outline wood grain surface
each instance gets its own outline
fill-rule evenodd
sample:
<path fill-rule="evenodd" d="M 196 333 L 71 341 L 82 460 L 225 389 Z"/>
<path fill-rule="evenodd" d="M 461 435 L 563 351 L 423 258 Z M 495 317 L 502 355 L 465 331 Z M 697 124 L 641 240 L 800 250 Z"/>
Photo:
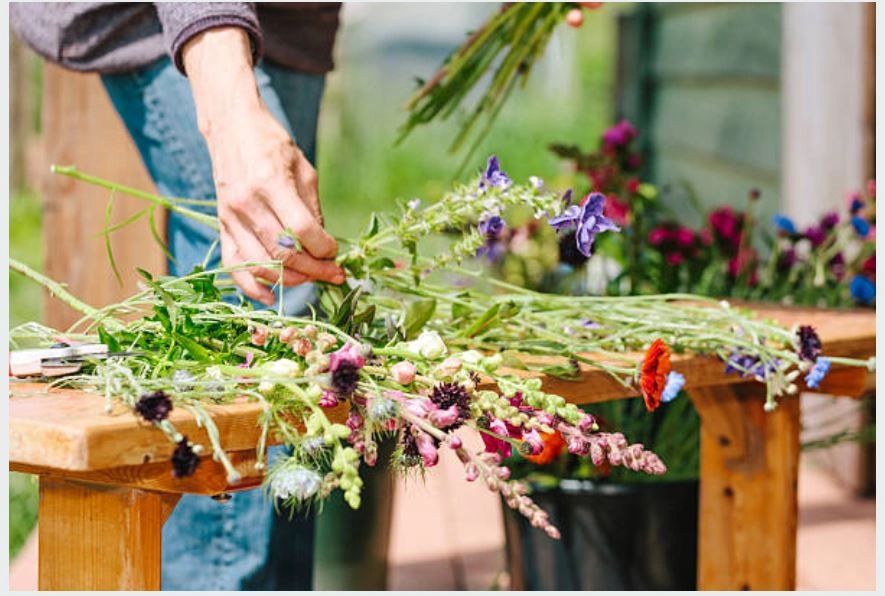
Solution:
<path fill-rule="evenodd" d="M 165 461 L 170 458 L 173 447 L 163 434 L 120 406 L 111 414 L 104 413 L 104 399 L 97 395 L 66 389 L 47 391 L 45 384 L 13 383 L 10 387 L 10 467 L 25 466 L 32 470 L 42 468 L 82 472 Z M 776 308 L 760 306 L 758 312 L 788 327 L 800 322 L 815 325 L 823 340 L 828 355 L 867 357 L 875 353 L 875 314 L 870 311 L 838 311 Z M 261 409 L 260 403 L 242 401 L 228 405 L 207 407 L 218 427 L 222 445 L 231 452 L 254 450 L 260 432 L 257 422 Z M 637 390 L 623 386 L 604 372 L 583 365 L 580 379 L 572 382 L 543 376 L 545 390 L 559 394 L 577 404 L 634 396 Z M 752 382 L 735 375 L 725 375 L 722 362 L 712 357 L 676 355 L 672 366 L 686 376 L 688 390 L 707 387 Z M 869 382 L 870 374 L 865 368 L 834 368 L 830 388 L 823 387 L 819 390 L 848 395 L 860 395 Z M 194 442 L 206 444 L 206 435 L 187 412 L 175 410 L 170 418 L 173 424 Z M 342 418 L 347 413 L 341 406 L 333 415 Z M 537 374 L 513 370 L 520 375 Z"/>

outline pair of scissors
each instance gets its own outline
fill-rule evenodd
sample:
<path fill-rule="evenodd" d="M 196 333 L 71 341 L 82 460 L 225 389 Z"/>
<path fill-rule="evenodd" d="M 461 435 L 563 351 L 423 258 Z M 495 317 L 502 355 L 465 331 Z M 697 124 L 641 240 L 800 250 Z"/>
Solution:
<path fill-rule="evenodd" d="M 10 352 L 9 363 L 9 375 L 15 377 L 31 377 L 35 376 L 54 377 L 72 374 L 80 371 L 83 364 L 90 360 L 103 359 L 109 357 L 135 355 L 135 352 L 109 352 L 107 345 L 98 343 L 76 344 L 58 343 L 49 348 L 18 350 Z"/>

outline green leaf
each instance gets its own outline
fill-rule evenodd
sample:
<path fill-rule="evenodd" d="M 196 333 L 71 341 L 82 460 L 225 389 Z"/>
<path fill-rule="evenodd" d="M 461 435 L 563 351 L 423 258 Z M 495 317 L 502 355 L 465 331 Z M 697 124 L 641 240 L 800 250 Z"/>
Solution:
<path fill-rule="evenodd" d="M 484 312 L 477 321 L 474 322 L 463 334 L 464 337 L 471 338 L 477 336 L 489 327 L 497 320 L 501 305 L 499 304 L 495 304 Z"/>
<path fill-rule="evenodd" d="M 336 310 L 330 322 L 335 325 L 343 328 L 355 310 L 359 297 L 362 291 L 361 286 L 356 286 L 346 295 Z"/>
<path fill-rule="evenodd" d="M 551 366 L 546 366 L 541 369 L 545 374 L 564 380 L 578 380 L 580 377 L 580 372 L 576 367 L 568 365 L 549 365 Z"/>
<path fill-rule="evenodd" d="M 212 360 L 210 352 L 205 348 L 195 341 L 181 334 L 174 332 L 170 333 L 175 340 L 180 345 L 195 359 L 201 362 L 211 362 Z"/>
<path fill-rule="evenodd" d="M 102 326 L 98 326 L 98 334 L 100 342 L 108 347 L 108 351 L 112 353 L 121 351 L 119 343 L 114 336 L 107 332 L 107 330 Z"/>
<path fill-rule="evenodd" d="M 417 336 L 421 330 L 434 314 L 436 307 L 436 299 L 423 299 L 411 303 L 406 312 L 403 325 L 407 339 L 411 339 Z"/>
<path fill-rule="evenodd" d="M 523 360 L 517 357 L 516 352 L 508 351 L 501 352 L 503 366 L 513 369 L 522 370 L 528 370 L 528 367 Z"/>
<path fill-rule="evenodd" d="M 370 238 L 374 236 L 378 233 L 379 227 L 379 221 L 378 216 L 374 213 L 372 213 L 370 220 L 363 234 L 363 238 L 366 239 Z"/>

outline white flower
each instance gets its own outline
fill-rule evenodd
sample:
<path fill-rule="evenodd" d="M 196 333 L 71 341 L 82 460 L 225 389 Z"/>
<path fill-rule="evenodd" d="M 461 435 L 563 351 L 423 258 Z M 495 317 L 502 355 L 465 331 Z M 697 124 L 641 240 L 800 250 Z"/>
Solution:
<path fill-rule="evenodd" d="M 543 186 L 544 182 L 541 178 L 534 176 L 530 176 L 529 179 L 530 184 L 536 189 L 540 189 Z"/>
<path fill-rule="evenodd" d="M 285 500 L 293 497 L 300 501 L 306 500 L 316 494 L 321 487 L 322 481 L 320 474 L 313 470 L 298 466 L 283 468 L 273 474 L 271 481 L 271 488 L 273 495 L 277 498 Z"/>
<path fill-rule="evenodd" d="M 406 349 L 413 354 L 428 359 L 436 359 L 444 356 L 447 352 L 447 348 L 442 339 L 436 331 L 424 331 L 417 339 L 406 343 Z"/>
<path fill-rule="evenodd" d="M 479 363 L 484 357 L 481 353 L 475 350 L 469 350 L 459 354 L 458 356 L 463 363 L 470 364 L 474 365 Z"/>
<path fill-rule="evenodd" d="M 275 377 L 297 377 L 301 371 L 300 365 L 292 360 L 283 358 L 266 364 L 261 368 Z M 269 381 L 262 381 L 258 387 L 258 391 L 264 393 L 271 391 L 276 383 Z"/>

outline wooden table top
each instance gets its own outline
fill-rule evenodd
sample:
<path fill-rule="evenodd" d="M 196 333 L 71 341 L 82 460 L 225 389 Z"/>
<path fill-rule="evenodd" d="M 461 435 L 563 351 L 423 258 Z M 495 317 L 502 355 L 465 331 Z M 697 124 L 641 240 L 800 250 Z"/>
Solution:
<path fill-rule="evenodd" d="M 130 411 L 118 404 L 112 414 L 105 414 L 103 396 L 67 389 L 48 390 L 45 384 L 11 381 L 9 439 L 11 468 L 27 470 L 38 468 L 73 471 L 89 471 L 165 461 L 171 457 L 173 446 L 164 435 L 151 425 L 140 421 Z M 797 323 L 814 325 L 821 337 L 827 355 L 866 358 L 875 354 L 875 312 L 868 310 L 839 310 L 786 308 L 766 305 L 754 305 L 754 311 L 787 327 Z M 261 407 L 259 403 L 244 401 L 222 406 L 206 406 L 218 428 L 222 445 L 230 452 L 254 450 L 260 431 L 257 422 Z M 545 390 L 564 396 L 574 403 L 596 402 L 636 395 L 602 371 L 584 366 L 580 378 L 574 382 L 543 376 Z M 686 376 L 686 389 L 749 382 L 735 374 L 725 375 L 723 363 L 714 357 L 673 355 L 673 368 Z M 871 375 L 864 368 L 834 368 L 819 392 L 849 395 L 859 395 L 869 384 Z M 177 409 L 170 416 L 171 422 L 194 442 L 208 444 L 205 431 L 198 426 L 188 412 Z M 346 414 L 343 407 L 335 414 L 340 418 Z M 516 374 L 536 374 L 515 370 Z"/>

